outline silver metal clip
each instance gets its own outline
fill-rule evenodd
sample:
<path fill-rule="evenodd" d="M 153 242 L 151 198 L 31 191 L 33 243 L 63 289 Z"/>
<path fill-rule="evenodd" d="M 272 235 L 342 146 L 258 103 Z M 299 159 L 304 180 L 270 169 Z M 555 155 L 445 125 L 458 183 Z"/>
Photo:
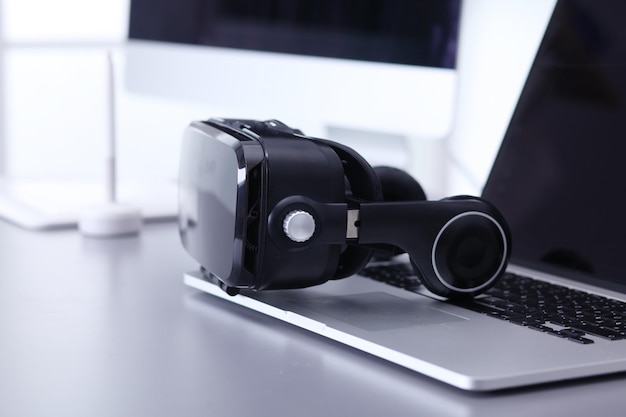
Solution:
<path fill-rule="evenodd" d="M 357 239 L 359 236 L 359 211 L 360 210 L 356 209 L 348 210 L 347 211 L 347 223 L 346 238 L 351 239 Z"/>

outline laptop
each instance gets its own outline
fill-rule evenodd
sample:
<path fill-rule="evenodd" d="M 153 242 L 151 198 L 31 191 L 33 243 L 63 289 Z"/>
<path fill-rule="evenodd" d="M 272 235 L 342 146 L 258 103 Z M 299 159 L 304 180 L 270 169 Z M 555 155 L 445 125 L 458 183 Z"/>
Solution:
<path fill-rule="evenodd" d="M 626 5 L 620 1 L 561 0 L 557 3 L 482 195 L 499 208 L 509 222 L 513 240 L 511 264 L 505 276 L 492 289 L 470 302 L 455 303 L 432 296 L 419 283 L 405 257 L 372 263 L 357 275 L 306 289 L 253 292 L 230 296 L 195 272 L 186 273 L 184 283 L 205 292 L 278 319 L 465 390 L 488 391 L 622 372 L 626 371 L 626 186 L 626 47 L 626 31 L 622 23 Z"/>

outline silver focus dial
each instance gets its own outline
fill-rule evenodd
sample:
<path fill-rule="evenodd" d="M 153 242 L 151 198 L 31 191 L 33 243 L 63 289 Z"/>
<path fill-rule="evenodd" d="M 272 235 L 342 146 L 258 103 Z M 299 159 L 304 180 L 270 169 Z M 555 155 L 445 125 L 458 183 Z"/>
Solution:
<path fill-rule="evenodd" d="M 301 243 L 310 239 L 313 235 L 315 231 L 315 219 L 311 214 L 303 210 L 293 210 L 286 215 L 283 221 L 283 230 L 286 236 L 292 241 Z"/>

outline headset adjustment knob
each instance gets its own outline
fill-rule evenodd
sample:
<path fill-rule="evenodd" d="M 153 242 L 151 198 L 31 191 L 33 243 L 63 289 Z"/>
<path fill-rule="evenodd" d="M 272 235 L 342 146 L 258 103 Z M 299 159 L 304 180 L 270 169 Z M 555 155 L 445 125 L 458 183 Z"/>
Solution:
<path fill-rule="evenodd" d="M 315 233 L 315 226 L 316 226 L 314 217 L 308 212 L 301 210 L 293 210 L 286 215 L 283 221 L 283 230 L 286 236 L 292 241 L 300 243 L 308 241 Z"/>

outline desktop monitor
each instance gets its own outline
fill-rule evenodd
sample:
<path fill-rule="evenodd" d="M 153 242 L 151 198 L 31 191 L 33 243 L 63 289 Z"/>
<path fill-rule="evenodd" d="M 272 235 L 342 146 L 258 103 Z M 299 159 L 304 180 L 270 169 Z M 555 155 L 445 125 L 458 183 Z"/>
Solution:
<path fill-rule="evenodd" d="M 386 164 L 406 169 L 418 177 L 427 191 L 441 187 L 442 144 L 452 128 L 455 104 L 457 42 L 462 0 L 131 0 L 125 83 L 128 91 L 199 103 L 207 109 L 206 117 L 224 117 L 278 119 L 311 135 L 333 139 L 353 147 L 375 165 Z"/>

